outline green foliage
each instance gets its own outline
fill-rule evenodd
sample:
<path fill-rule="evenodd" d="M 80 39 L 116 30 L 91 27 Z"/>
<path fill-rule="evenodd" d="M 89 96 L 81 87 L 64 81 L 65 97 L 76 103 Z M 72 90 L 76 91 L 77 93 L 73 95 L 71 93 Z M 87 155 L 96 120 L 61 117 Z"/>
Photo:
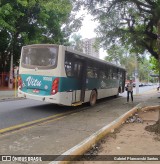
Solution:
<path fill-rule="evenodd" d="M 139 80 L 142 81 L 148 82 L 153 78 L 151 77 L 150 76 L 150 75 L 152 71 L 150 62 L 146 59 L 145 58 L 142 60 L 143 61 L 139 63 Z"/>
<path fill-rule="evenodd" d="M 112 49 L 112 45 L 122 46 L 128 49 L 130 53 L 143 54 L 146 50 L 153 56 L 158 59 L 158 49 L 156 44 L 157 38 L 157 24 L 159 19 L 160 11 L 160 1 L 158 0 L 153 1 L 151 0 L 96 0 L 98 1 L 92 0 L 81 0 L 81 2 L 76 0 L 77 8 L 82 5 L 87 8 L 90 12 L 99 22 L 99 26 L 97 29 L 97 33 L 100 39 L 103 46 L 106 50 Z"/>
<path fill-rule="evenodd" d="M 159 64 L 158 60 L 153 57 L 150 57 L 151 69 L 155 72 L 153 73 L 158 74 L 159 72 Z"/>
<path fill-rule="evenodd" d="M 23 45 L 41 43 L 65 44 L 68 40 L 68 38 L 72 32 L 76 30 L 81 24 L 80 20 L 76 19 L 74 14 L 71 13 L 73 7 L 70 0 L 11 0 L 1 0 L 0 5 L 0 37 L 1 35 L 0 44 L 0 72 L 4 71 L 4 67 L 1 67 L 6 61 L 9 66 L 10 55 L 13 54 L 14 56 L 14 64 L 17 64 L 20 54 L 20 50 Z"/>
<path fill-rule="evenodd" d="M 127 50 L 122 47 L 114 45 L 112 45 L 110 49 L 108 51 L 108 56 L 106 56 L 105 60 L 111 62 L 116 63 L 114 64 L 119 64 L 124 67 L 126 68 L 127 74 L 127 79 L 131 79 L 129 78 L 132 77 L 134 78 L 135 74 L 136 60 L 135 54 L 133 53 L 130 54 Z M 139 80 L 142 81 L 148 82 L 148 80 L 150 80 L 149 74 L 151 71 L 152 70 L 150 62 L 146 59 L 142 57 L 138 57 L 138 64 L 139 76 Z"/>
<path fill-rule="evenodd" d="M 82 52 L 83 52 L 83 47 L 81 39 L 82 37 L 80 34 L 76 35 L 78 34 L 73 34 L 71 37 L 72 41 L 70 42 L 70 46 L 71 46 L 76 50 Z"/>

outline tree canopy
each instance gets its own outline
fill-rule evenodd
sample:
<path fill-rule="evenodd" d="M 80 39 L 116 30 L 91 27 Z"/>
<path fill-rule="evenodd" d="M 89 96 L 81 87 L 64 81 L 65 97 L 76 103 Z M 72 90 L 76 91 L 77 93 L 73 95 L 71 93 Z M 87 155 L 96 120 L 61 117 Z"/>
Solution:
<path fill-rule="evenodd" d="M 127 50 L 122 47 L 119 48 L 119 50 L 116 46 L 112 46 L 112 48 L 108 50 L 108 56 L 105 57 L 106 62 L 107 61 L 112 62 L 116 64 L 120 64 L 120 65 L 125 67 L 127 71 L 127 79 L 134 78 L 135 76 L 136 58 L 139 56 L 135 56 L 135 55 L 136 54 L 127 52 Z M 139 57 L 138 59 L 138 68 L 139 66 L 138 72 L 139 76 L 139 80 L 145 82 L 147 82 L 152 79 L 151 78 L 149 75 L 150 74 L 152 69 L 153 69 L 153 61 L 152 63 L 144 57 Z M 154 58 L 155 59 L 153 56 L 152 59 Z M 158 61 L 157 62 L 158 64 Z"/>
<path fill-rule="evenodd" d="M 160 12 L 160 0 L 85 0 L 79 1 L 75 1 L 78 8 L 83 5 L 87 8 L 90 12 L 99 22 L 99 27 L 97 28 L 97 32 L 99 36 L 101 42 L 106 49 L 110 49 L 111 46 L 115 44 L 120 47 L 123 46 L 132 52 L 137 52 L 135 53 L 143 54 L 146 50 L 153 56 L 158 60 L 158 49 L 156 43 L 158 37 L 157 32 L 157 25 L 159 20 Z"/>
<path fill-rule="evenodd" d="M 158 74 L 159 72 L 159 65 L 158 60 L 157 60 L 153 57 L 151 57 L 150 59 L 151 67 L 152 71 L 153 70 L 155 74 Z"/>
<path fill-rule="evenodd" d="M 81 21 L 78 19 L 76 19 L 74 13 L 70 11 L 72 11 L 72 4 L 70 0 L 11 0 L 13 1 L 7 0 L 0 0 L 0 59 L 0 72 L 5 70 L 7 68 L 6 64 L 9 65 L 10 57 L 12 53 L 14 56 L 14 64 L 18 61 L 20 54 L 20 50 L 23 45 L 41 43 L 50 43 L 63 44 L 67 44 L 69 35 L 74 31 L 81 25 Z"/>
<path fill-rule="evenodd" d="M 70 46 L 74 48 L 74 49 L 78 51 L 83 52 L 83 44 L 81 38 L 83 37 L 79 34 L 73 34 L 71 37 L 72 40 L 70 42 Z"/>

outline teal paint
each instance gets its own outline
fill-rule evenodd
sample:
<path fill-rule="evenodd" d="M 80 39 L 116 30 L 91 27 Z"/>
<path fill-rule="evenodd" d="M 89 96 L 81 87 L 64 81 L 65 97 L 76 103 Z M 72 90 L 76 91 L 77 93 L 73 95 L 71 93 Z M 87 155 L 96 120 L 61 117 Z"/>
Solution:
<path fill-rule="evenodd" d="M 20 75 L 22 79 L 22 91 L 27 93 L 39 95 L 50 95 L 51 92 L 52 82 L 54 79 L 54 77 L 47 76 L 31 75 L 22 74 Z"/>
<path fill-rule="evenodd" d="M 60 81 L 59 91 L 62 92 L 74 90 L 80 90 L 81 88 L 81 83 L 80 79 L 69 77 L 62 77 L 61 76 Z"/>
<path fill-rule="evenodd" d="M 22 91 L 28 93 L 36 95 L 40 95 L 44 96 L 51 95 L 51 92 L 52 84 L 55 78 L 58 78 L 56 77 L 35 75 L 31 75 L 21 74 L 22 82 Z M 101 89 L 118 88 L 119 86 L 119 80 L 109 79 L 101 79 L 87 78 L 86 81 L 86 88 L 87 90 L 91 90 L 95 88 L 97 89 Z M 77 90 L 81 90 L 81 80 L 79 79 L 74 78 L 70 77 L 59 77 L 59 86 L 58 90 L 59 92 L 63 92 Z"/>

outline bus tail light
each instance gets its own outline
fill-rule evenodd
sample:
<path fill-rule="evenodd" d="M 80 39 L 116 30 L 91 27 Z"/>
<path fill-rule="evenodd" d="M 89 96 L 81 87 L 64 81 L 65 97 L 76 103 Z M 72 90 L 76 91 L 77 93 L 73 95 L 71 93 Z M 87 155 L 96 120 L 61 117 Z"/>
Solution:
<path fill-rule="evenodd" d="M 22 79 L 20 75 L 18 78 L 18 85 L 19 89 L 22 89 Z"/>
<path fill-rule="evenodd" d="M 52 88 L 51 93 L 53 95 L 57 93 L 58 91 L 59 82 L 59 78 L 55 78 L 52 84 Z"/>

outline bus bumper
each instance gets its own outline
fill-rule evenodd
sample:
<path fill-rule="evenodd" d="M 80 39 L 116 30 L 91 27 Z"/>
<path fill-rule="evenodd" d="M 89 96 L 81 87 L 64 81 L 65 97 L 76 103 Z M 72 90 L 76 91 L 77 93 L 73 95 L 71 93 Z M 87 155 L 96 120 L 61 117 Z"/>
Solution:
<path fill-rule="evenodd" d="M 69 101 L 66 101 L 66 98 L 64 93 L 60 93 L 58 92 L 57 94 L 49 96 L 43 96 L 31 94 L 24 92 L 20 90 L 18 90 L 18 97 L 23 98 L 25 98 L 35 100 L 42 101 L 46 102 L 51 103 L 62 105 L 71 106 L 71 102 L 68 98 Z"/>

